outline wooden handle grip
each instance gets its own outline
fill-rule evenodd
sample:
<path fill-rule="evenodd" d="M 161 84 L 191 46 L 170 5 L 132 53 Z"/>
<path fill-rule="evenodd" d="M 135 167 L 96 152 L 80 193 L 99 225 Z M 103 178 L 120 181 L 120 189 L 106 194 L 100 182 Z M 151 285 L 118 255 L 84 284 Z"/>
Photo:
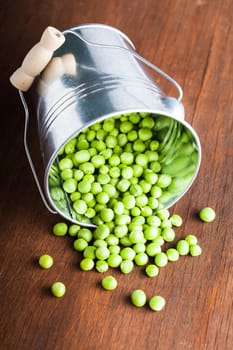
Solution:
<path fill-rule="evenodd" d="M 53 54 L 53 52 L 57 49 L 64 43 L 65 39 L 64 35 L 54 27 L 49 26 L 43 33 L 41 38 L 39 42 L 30 50 L 24 59 L 20 68 L 15 71 L 10 78 L 10 81 L 13 86 L 22 91 L 27 91 L 32 84 L 35 77 L 40 74 L 49 62 Z"/>

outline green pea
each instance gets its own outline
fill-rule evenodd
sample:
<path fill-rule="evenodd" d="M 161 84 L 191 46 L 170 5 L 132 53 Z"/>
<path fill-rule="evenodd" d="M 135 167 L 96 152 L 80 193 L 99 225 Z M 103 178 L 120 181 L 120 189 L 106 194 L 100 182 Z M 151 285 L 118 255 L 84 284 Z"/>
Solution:
<path fill-rule="evenodd" d="M 182 220 L 181 216 L 177 214 L 173 214 L 170 219 L 171 222 L 173 226 L 180 227 L 182 224 Z"/>
<path fill-rule="evenodd" d="M 127 235 L 121 238 L 120 239 L 120 244 L 125 247 L 129 247 L 132 246 L 132 243 L 128 236 Z"/>
<path fill-rule="evenodd" d="M 114 213 L 112 209 L 108 208 L 104 208 L 106 209 L 101 210 L 100 214 L 100 218 L 104 221 L 102 222 L 110 222 L 112 221 L 114 217 Z"/>
<path fill-rule="evenodd" d="M 91 191 L 91 183 L 88 181 L 83 180 L 79 182 L 78 185 L 78 191 L 81 193 L 87 193 Z"/>
<path fill-rule="evenodd" d="M 138 243 L 137 243 L 133 246 L 133 250 L 134 250 L 136 254 L 139 253 L 145 252 L 146 251 L 146 247 L 144 243 L 140 242 Z"/>
<path fill-rule="evenodd" d="M 213 209 L 209 207 L 204 207 L 206 208 L 201 209 L 199 213 L 199 216 L 202 221 L 206 222 L 210 222 L 214 221 L 215 217 L 216 217 L 216 213 L 215 213 L 214 209 Z"/>
<path fill-rule="evenodd" d="M 141 210 L 137 207 L 135 207 L 131 209 L 131 215 L 134 216 L 139 216 L 141 214 Z"/>
<path fill-rule="evenodd" d="M 102 192 L 102 187 L 99 183 L 95 182 L 94 181 L 91 185 L 91 192 L 94 196 L 95 195 Z"/>
<path fill-rule="evenodd" d="M 109 249 L 106 247 L 97 247 L 95 252 L 96 258 L 100 260 L 104 260 L 108 259 L 108 258 L 110 254 Z"/>
<path fill-rule="evenodd" d="M 144 194 L 137 196 L 136 199 L 136 204 L 139 208 L 142 207 L 146 206 L 148 202 L 148 197 Z"/>
<path fill-rule="evenodd" d="M 68 232 L 71 237 L 75 237 L 80 229 L 80 226 L 76 224 L 73 224 L 69 227 Z"/>
<path fill-rule="evenodd" d="M 115 225 L 114 230 L 114 235 L 119 238 L 121 238 L 125 236 L 127 234 L 128 230 L 127 225 L 123 224 L 125 225 Z"/>
<path fill-rule="evenodd" d="M 82 238 L 88 242 L 90 242 L 92 240 L 93 236 L 92 231 L 90 229 L 84 228 L 80 228 L 77 234 L 78 239 L 79 238 Z"/>
<path fill-rule="evenodd" d="M 74 179 L 76 179 L 78 181 L 82 179 L 84 175 L 84 172 L 79 169 L 74 169 L 73 172 Z"/>
<path fill-rule="evenodd" d="M 103 165 L 105 164 L 105 158 L 101 155 L 96 155 L 92 157 L 91 160 L 91 161 L 95 168 L 99 168 Z"/>
<path fill-rule="evenodd" d="M 135 158 L 136 165 L 137 164 L 138 164 L 142 166 L 142 167 L 146 167 L 148 163 L 148 159 L 146 155 L 142 154 L 138 154 Z"/>
<path fill-rule="evenodd" d="M 121 163 L 124 164 L 128 165 L 133 164 L 134 159 L 134 155 L 132 153 L 128 152 L 123 152 L 120 156 Z"/>
<path fill-rule="evenodd" d="M 108 246 L 117 245 L 119 244 L 119 238 L 117 237 L 113 234 L 109 234 L 106 238 L 106 242 Z M 114 226 L 113 227 L 114 229 Z"/>
<path fill-rule="evenodd" d="M 146 141 L 151 139 L 152 137 L 152 132 L 149 128 L 143 127 L 140 129 L 139 129 L 138 133 L 139 137 L 142 141 Z"/>
<path fill-rule="evenodd" d="M 89 150 L 81 150 L 79 151 L 74 154 L 72 159 L 73 159 L 75 165 L 77 164 L 84 163 L 89 161 L 91 157 L 88 151 Z"/>
<path fill-rule="evenodd" d="M 168 227 L 164 228 L 162 232 L 162 236 L 165 242 L 172 242 L 175 238 L 175 232 L 172 228 Z"/>
<path fill-rule="evenodd" d="M 149 243 L 146 247 L 146 252 L 148 256 L 153 257 L 157 255 L 157 254 L 161 252 L 161 246 L 158 244 L 154 242 Z"/>
<path fill-rule="evenodd" d="M 107 271 L 108 271 L 109 266 L 107 262 L 104 260 L 99 260 L 97 261 L 95 266 L 97 271 L 101 273 L 103 273 Z"/>
<path fill-rule="evenodd" d="M 126 225 L 130 223 L 131 219 L 132 218 L 128 215 L 123 214 L 121 215 L 116 215 L 115 218 L 115 224 L 118 225 Z"/>
<path fill-rule="evenodd" d="M 159 268 L 155 265 L 153 264 L 151 264 L 147 266 L 145 270 L 146 272 L 146 274 L 147 276 L 153 278 L 151 277 L 156 277 L 159 273 Z"/>
<path fill-rule="evenodd" d="M 80 264 L 80 268 L 84 271 L 88 271 L 93 269 L 95 264 L 94 265 L 94 261 L 92 259 L 88 258 L 85 258 L 81 260 Z"/>
<path fill-rule="evenodd" d="M 132 165 L 133 173 L 134 177 L 140 177 L 143 173 L 144 169 L 143 168 L 140 164 L 134 164 Z"/>
<path fill-rule="evenodd" d="M 195 245 L 190 245 L 190 255 L 194 256 L 198 256 L 201 255 L 202 251 L 201 247 L 197 244 L 193 244 Z"/>
<path fill-rule="evenodd" d="M 99 249 L 94 246 L 88 246 L 84 249 L 83 254 L 84 258 L 88 258 L 94 260 L 96 257 L 96 250 Z"/>
<path fill-rule="evenodd" d="M 53 263 L 53 259 L 50 255 L 46 254 L 42 254 L 44 255 L 40 256 L 39 261 L 39 265 L 44 269 L 48 269 L 52 267 Z"/>
<path fill-rule="evenodd" d="M 120 265 L 122 261 L 122 257 L 118 254 L 110 254 L 107 261 L 109 266 L 113 268 L 115 268 L 119 266 L 120 266 Z"/>
<path fill-rule="evenodd" d="M 65 192 L 70 193 L 72 193 L 76 191 L 77 186 L 77 182 L 76 180 L 72 178 L 69 178 L 63 182 L 63 190 L 64 188 Z"/>
<path fill-rule="evenodd" d="M 123 204 L 126 209 L 131 209 L 135 207 L 135 202 L 136 204 L 135 197 L 131 195 L 124 195 L 123 200 L 122 199 Z"/>
<path fill-rule="evenodd" d="M 103 278 L 101 282 L 102 286 L 105 290 L 110 290 L 108 291 L 116 289 L 117 285 L 117 280 L 112 276 L 107 276 Z"/>
<path fill-rule="evenodd" d="M 131 143 L 132 142 L 138 139 L 138 134 L 136 130 L 131 130 L 128 134 L 128 139 Z"/>
<path fill-rule="evenodd" d="M 171 176 L 170 176 L 166 174 L 162 174 L 158 176 L 157 185 L 158 186 L 162 188 L 164 188 L 168 187 L 171 183 L 172 179 Z"/>
<path fill-rule="evenodd" d="M 120 256 L 121 256 L 123 260 L 133 260 L 135 257 L 135 252 L 132 248 L 128 247 L 123 248 L 120 252 Z"/>
<path fill-rule="evenodd" d="M 65 236 L 67 234 L 68 228 L 67 224 L 63 222 L 58 222 L 60 223 L 56 223 L 53 227 L 53 233 L 57 236 Z"/>
<path fill-rule="evenodd" d="M 145 217 L 149 217 L 151 216 L 153 212 L 151 208 L 149 206 L 145 206 L 141 208 L 141 215 Z"/>
<path fill-rule="evenodd" d="M 154 161 L 150 163 L 149 167 L 153 172 L 158 173 L 160 172 L 162 168 L 161 164 L 157 161 Z"/>
<path fill-rule="evenodd" d="M 60 170 L 70 169 L 73 168 L 73 163 L 71 159 L 67 158 L 64 158 L 59 161 L 59 166 Z"/>
<path fill-rule="evenodd" d="M 176 248 L 180 256 L 181 255 L 187 255 L 189 252 L 189 245 L 187 241 L 185 240 L 181 240 L 177 242 Z"/>
<path fill-rule="evenodd" d="M 115 123 L 114 119 L 110 118 L 111 119 L 104 120 L 103 125 L 103 130 L 109 133 L 110 132 L 114 129 Z"/>
<path fill-rule="evenodd" d="M 154 297 L 150 298 L 149 303 L 149 307 L 152 309 L 150 310 L 156 311 L 160 311 L 164 308 L 166 303 L 165 299 L 161 296 L 152 296 Z"/>
<path fill-rule="evenodd" d="M 146 219 L 148 225 L 152 226 L 159 227 L 161 223 L 161 221 L 159 217 L 155 215 L 152 215 L 148 217 L 147 220 Z"/>
<path fill-rule="evenodd" d="M 104 239 L 110 234 L 110 230 L 106 224 L 100 224 L 95 230 L 93 234 L 94 238 L 99 240 L 100 239 Z"/>
<path fill-rule="evenodd" d="M 174 262 L 177 261 L 179 258 L 179 253 L 176 249 L 172 248 L 168 248 L 170 249 L 167 249 L 166 254 L 169 262 L 170 261 Z"/>
<path fill-rule="evenodd" d="M 153 151 L 155 151 L 159 149 L 159 142 L 156 140 L 154 140 L 150 142 L 150 149 Z"/>
<path fill-rule="evenodd" d="M 87 209 L 87 205 L 84 201 L 80 199 L 81 200 L 77 200 L 73 203 L 73 207 L 76 213 L 77 212 L 79 214 L 83 214 L 85 213 Z"/>
<path fill-rule="evenodd" d="M 147 193 L 150 192 L 151 188 L 151 184 L 144 180 L 141 180 L 139 183 L 140 186 L 143 192 L 143 193 Z"/>
<path fill-rule="evenodd" d="M 135 230 L 134 228 L 134 230 L 130 232 L 129 237 L 130 240 L 133 244 L 138 243 L 142 243 L 144 240 L 144 235 L 142 231 L 143 230 Z"/>
<path fill-rule="evenodd" d="M 73 176 L 73 170 L 68 168 L 69 169 L 66 169 L 62 170 L 61 174 L 61 178 L 64 180 L 71 179 Z"/>
<path fill-rule="evenodd" d="M 121 249 L 119 245 L 111 245 L 108 247 L 110 254 L 115 254 L 119 255 Z"/>
<path fill-rule="evenodd" d="M 155 255 L 155 264 L 159 267 L 163 267 L 167 265 L 168 261 L 168 259 L 166 253 L 162 252 L 161 252 Z"/>
<path fill-rule="evenodd" d="M 96 197 L 97 202 L 101 204 L 106 204 L 109 200 L 110 199 L 108 194 L 105 192 L 100 192 L 102 193 L 98 193 L 98 195 Z"/>
<path fill-rule="evenodd" d="M 130 113 L 129 118 L 130 121 L 134 124 L 138 124 L 140 120 L 140 115 L 136 113 Z"/>
<path fill-rule="evenodd" d="M 121 132 L 126 134 L 133 129 L 133 124 L 131 122 L 127 121 L 123 122 L 120 124 L 120 130 Z"/>
<path fill-rule="evenodd" d="M 133 144 L 133 150 L 136 152 L 144 152 L 146 148 L 146 146 L 143 141 L 139 139 L 139 140 L 134 141 Z"/>
<path fill-rule="evenodd" d="M 126 274 L 130 273 L 133 269 L 134 268 L 134 264 L 133 261 L 129 260 L 123 260 L 120 265 L 120 269 L 122 273 Z"/>
<path fill-rule="evenodd" d="M 143 266 L 147 264 L 149 259 L 148 260 L 148 256 L 147 254 L 142 252 L 143 253 L 140 253 L 136 254 L 134 260 L 136 264 L 136 265 L 141 266 Z"/>
<path fill-rule="evenodd" d="M 157 199 L 157 198 L 161 197 L 162 193 L 162 192 L 161 188 L 155 185 L 151 187 L 151 191 L 150 192 L 152 197 Z"/>
<path fill-rule="evenodd" d="M 144 231 L 144 237 L 148 240 L 152 240 L 156 238 L 159 234 L 160 233 L 158 227 L 156 226 L 148 226 Z"/>
<path fill-rule="evenodd" d="M 185 239 L 188 243 L 190 245 L 196 245 L 198 241 L 196 236 L 191 234 L 190 234 L 186 236 Z"/>
<path fill-rule="evenodd" d="M 86 247 L 87 249 L 88 243 L 88 242 L 82 238 L 80 238 L 76 239 L 73 243 L 73 246 L 75 250 L 80 251 L 84 251 L 85 249 Z"/>
<path fill-rule="evenodd" d="M 131 300 L 133 305 L 137 307 L 141 307 L 145 305 L 146 303 L 146 295 L 144 291 L 137 289 L 138 290 L 134 290 L 131 295 Z"/>
<path fill-rule="evenodd" d="M 51 289 L 52 294 L 56 297 L 59 298 L 64 296 L 66 292 L 66 287 L 64 283 L 60 282 L 56 282 L 52 284 Z"/>
<path fill-rule="evenodd" d="M 96 138 L 99 140 L 104 140 L 107 134 L 105 130 L 101 129 L 100 129 L 96 131 Z"/>
<path fill-rule="evenodd" d="M 83 170 L 83 173 L 88 174 L 93 174 L 95 172 L 95 168 L 93 164 L 90 162 L 87 162 L 80 164 L 79 168 L 82 172 Z"/>

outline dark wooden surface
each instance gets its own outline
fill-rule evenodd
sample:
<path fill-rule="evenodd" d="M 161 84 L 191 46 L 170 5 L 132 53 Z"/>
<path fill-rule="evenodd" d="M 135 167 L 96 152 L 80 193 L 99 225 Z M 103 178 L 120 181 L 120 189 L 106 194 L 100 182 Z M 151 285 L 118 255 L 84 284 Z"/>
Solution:
<path fill-rule="evenodd" d="M 52 1 L 19 0 L 5 2 L 1 1 L 0 14 L 1 66 L 1 191 L 0 216 L 0 350 L 77 350 L 137 349 L 164 350 L 171 349 L 210 350 L 214 349 L 229 350 L 233 348 L 232 298 L 233 294 L 232 269 L 232 242 L 233 212 L 232 208 L 233 158 L 233 59 L 233 0 L 227 0 L 83 0 Z M 192 188 L 171 211 L 183 215 L 184 223 L 177 231 L 177 239 L 189 233 L 197 234 L 204 253 L 198 258 L 185 257 L 163 269 L 156 279 L 146 278 L 139 267 L 129 275 L 122 275 L 116 271 L 111 272 L 117 277 L 119 286 L 114 292 L 104 292 L 100 286 L 101 275 L 96 272 L 83 273 L 78 266 L 80 257 L 72 248 L 72 240 L 68 238 L 56 238 L 51 233 L 52 226 L 59 218 L 48 213 L 40 199 L 26 159 L 23 147 L 23 131 L 24 117 L 17 93 L 8 81 L 8 77 L 20 64 L 24 55 L 38 40 L 45 27 L 51 24 L 61 29 L 89 22 L 105 23 L 117 27 L 131 38 L 138 52 L 174 77 L 183 87 L 186 119 L 195 128 L 201 139 L 203 154 L 200 172 Z M 137 309 L 130 305 L 129 296 L 134 288 L 144 289 L 148 295 L 161 294 L 167 299 L 166 309 L 159 313 L 154 313 L 147 308 Z M 217 219 L 212 224 L 202 224 L 195 214 L 206 204 L 216 209 Z M 49 287 L 56 280 L 63 280 L 67 287 L 67 295 L 60 300 L 50 296 Z M 48 252 L 54 257 L 55 263 L 51 270 L 45 271 L 39 268 L 37 263 L 38 255 Z M 35 160 L 39 163 L 40 155 L 37 149 Z M 36 131 L 32 131 L 32 136 L 36 137 Z"/>

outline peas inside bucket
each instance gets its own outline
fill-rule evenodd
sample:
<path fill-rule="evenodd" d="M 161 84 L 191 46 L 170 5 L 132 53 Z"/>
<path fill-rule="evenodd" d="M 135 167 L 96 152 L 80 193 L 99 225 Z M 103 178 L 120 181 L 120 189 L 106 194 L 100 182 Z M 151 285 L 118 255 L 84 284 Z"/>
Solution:
<path fill-rule="evenodd" d="M 103 223 L 111 222 L 118 219 L 120 225 L 125 225 L 131 216 L 150 216 L 162 208 L 167 208 L 174 204 L 187 190 L 191 185 L 197 172 L 200 161 L 200 152 L 198 143 L 193 134 L 184 123 L 170 117 L 146 112 L 134 112 L 117 116 L 113 116 L 88 127 L 67 142 L 58 152 L 55 159 L 49 169 L 46 180 L 48 188 L 49 200 L 58 213 L 71 221 L 88 226 L 97 226 Z"/>

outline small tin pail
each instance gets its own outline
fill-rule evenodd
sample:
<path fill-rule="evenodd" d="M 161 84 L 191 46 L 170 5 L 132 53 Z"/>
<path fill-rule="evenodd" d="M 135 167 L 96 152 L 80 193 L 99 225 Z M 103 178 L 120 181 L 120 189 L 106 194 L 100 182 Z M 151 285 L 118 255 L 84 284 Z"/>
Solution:
<path fill-rule="evenodd" d="M 64 31 L 65 41 L 63 45 L 55 51 L 50 62 L 33 85 L 31 89 L 36 98 L 38 130 L 41 149 L 45 169 L 43 191 L 38 181 L 26 142 L 25 146 L 31 167 L 43 200 L 48 209 L 52 212 L 58 213 L 70 221 L 89 226 L 93 224 L 74 214 L 66 194 L 61 201 L 53 199 L 51 195 L 52 185 L 48 178 L 54 175 L 54 165 L 56 165 L 58 153 L 69 141 L 85 129 L 108 118 L 126 115 L 135 112 L 148 112 L 157 120 L 161 128 L 160 137 L 160 162 L 162 166 L 162 172 L 170 175 L 173 181 L 163 195 L 162 204 L 167 208 L 174 204 L 190 187 L 197 174 L 201 158 L 201 148 L 198 136 L 191 126 L 184 119 L 184 109 L 181 103 L 182 89 L 172 78 L 136 53 L 134 46 L 128 37 L 120 31 L 110 26 L 98 24 L 87 24 L 78 26 Z M 178 98 L 166 96 L 161 90 L 148 72 L 147 66 L 153 69 L 171 82 L 178 90 Z M 28 115 L 27 105 L 22 93 L 20 93 L 25 109 Z M 58 70 L 62 59 L 63 68 Z"/>

